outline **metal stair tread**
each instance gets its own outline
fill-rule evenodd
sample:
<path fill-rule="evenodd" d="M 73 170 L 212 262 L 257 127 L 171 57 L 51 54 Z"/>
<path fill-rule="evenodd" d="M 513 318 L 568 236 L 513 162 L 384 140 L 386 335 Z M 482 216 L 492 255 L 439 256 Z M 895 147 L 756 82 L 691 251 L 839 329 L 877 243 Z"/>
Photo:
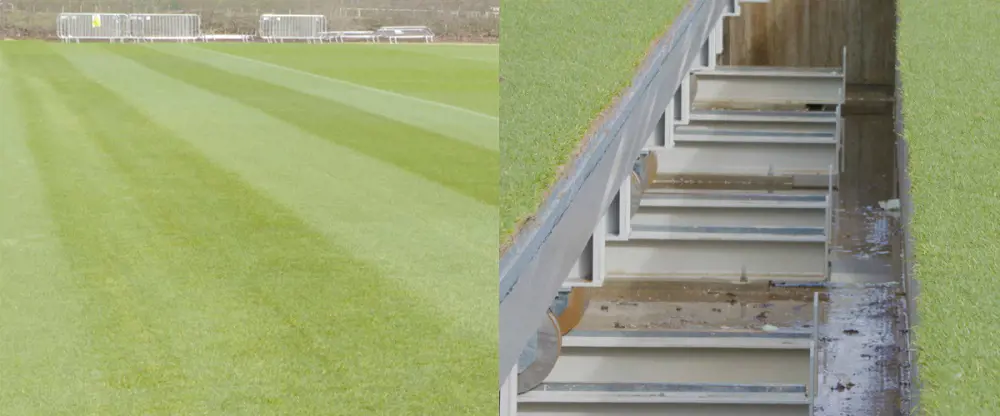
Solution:
<path fill-rule="evenodd" d="M 647 192 L 640 201 L 640 207 L 663 208 L 757 208 L 788 209 L 826 209 L 828 205 L 826 194 L 811 194 L 807 195 L 797 194 L 771 194 L 749 193 L 690 193 L 668 192 Z"/>
<path fill-rule="evenodd" d="M 764 190 L 719 189 L 682 189 L 660 188 L 649 188 L 644 195 L 656 194 L 657 195 L 677 195 L 681 197 L 689 196 L 696 198 L 705 196 L 710 197 L 717 196 L 720 198 L 738 198 L 758 196 L 765 197 L 771 196 L 776 197 L 798 197 L 825 198 L 828 193 L 828 189 L 806 189 L 784 190 L 774 190 L 770 191 Z"/>
<path fill-rule="evenodd" d="M 757 331 L 591 331 L 573 331 L 564 336 L 562 348 L 697 348 L 708 349 L 796 350 L 810 349 L 812 333 L 799 331 L 765 332 Z"/>
<path fill-rule="evenodd" d="M 746 131 L 689 131 L 678 128 L 672 140 L 676 143 L 738 143 L 785 144 L 818 145 L 837 145 L 838 141 L 834 134 L 824 133 L 802 133 L 780 132 Z"/>
<path fill-rule="evenodd" d="M 844 78 L 843 69 L 839 67 L 789 67 L 767 66 L 741 66 L 719 65 L 712 68 L 699 69 L 695 71 L 695 75 L 759 77 L 802 78 Z"/>
<path fill-rule="evenodd" d="M 718 146 L 672 147 L 657 152 L 658 166 L 657 178 L 667 175 L 703 176 L 766 177 L 764 176 L 792 177 L 806 175 L 827 176 L 834 170 L 837 160 L 833 151 L 818 151 L 793 148 L 787 152 L 776 154 L 763 147 L 751 153 L 749 148 L 759 146 L 755 144 L 726 144 Z M 763 146 L 780 147 L 783 145 L 760 145 Z"/>
<path fill-rule="evenodd" d="M 682 226 L 667 226 L 634 224 L 631 231 L 630 239 L 641 240 L 651 240 L 740 241 L 757 241 L 819 243 L 826 242 L 825 229 L 817 227 L 730 227 L 698 226 L 694 227 Z"/>
<path fill-rule="evenodd" d="M 777 111 L 755 110 L 701 110 L 695 109 L 690 112 L 690 121 L 738 121 L 771 122 L 820 123 L 836 123 L 837 115 L 835 111 Z"/>
<path fill-rule="evenodd" d="M 804 385 L 775 384 L 718 384 L 650 383 L 543 383 L 533 390 L 517 396 L 520 403 L 600 403 L 641 404 L 645 403 L 676 404 L 686 403 L 693 404 L 768 404 L 805 405 L 810 402 Z"/>

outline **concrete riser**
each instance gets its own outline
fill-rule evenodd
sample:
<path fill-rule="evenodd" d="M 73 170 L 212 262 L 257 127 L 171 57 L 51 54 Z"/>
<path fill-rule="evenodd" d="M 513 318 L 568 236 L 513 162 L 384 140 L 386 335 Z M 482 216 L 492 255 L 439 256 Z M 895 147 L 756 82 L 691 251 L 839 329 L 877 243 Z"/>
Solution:
<path fill-rule="evenodd" d="M 807 384 L 809 375 L 809 350 L 764 350 L 685 348 L 563 348 L 555 367 L 545 382 L 692 383 L 750 384 L 768 383 L 787 384 Z"/>
<path fill-rule="evenodd" d="M 802 405 L 720 405 L 698 404 L 533 404 L 519 404 L 518 409 L 518 416 L 808 416 L 808 406 Z"/>
<path fill-rule="evenodd" d="M 725 121 L 708 121 L 692 120 L 687 126 L 677 127 L 677 133 L 680 134 L 686 132 L 706 132 L 729 131 L 761 131 L 783 133 L 822 134 L 834 135 L 836 132 L 836 124 L 832 120 L 828 123 L 806 122 L 782 122 L 778 123 L 772 122 Z"/>
<path fill-rule="evenodd" d="M 777 104 L 805 103 L 809 104 L 838 104 L 842 102 L 843 78 L 804 78 L 717 76 L 704 74 L 694 76 L 695 105 L 702 107 L 717 107 L 732 103 Z"/>
<path fill-rule="evenodd" d="M 698 280 L 705 279 L 738 281 L 745 270 L 749 281 L 766 280 L 793 281 L 819 281 L 824 279 L 826 255 L 824 244 L 756 242 L 670 241 L 630 241 L 607 243 L 607 279 L 630 278 L 676 280 Z"/>
<path fill-rule="evenodd" d="M 632 219 L 632 224 L 670 226 L 710 226 L 757 227 L 825 227 L 826 210 L 808 209 L 723 208 L 676 208 L 642 207 Z"/>
<path fill-rule="evenodd" d="M 813 174 L 824 174 L 829 172 L 831 165 L 837 171 L 838 156 L 835 145 L 737 144 L 699 144 L 681 145 L 671 148 L 655 151 L 659 175 L 682 174 L 725 174 L 748 175 L 766 175 L 770 172 L 776 175 Z"/>

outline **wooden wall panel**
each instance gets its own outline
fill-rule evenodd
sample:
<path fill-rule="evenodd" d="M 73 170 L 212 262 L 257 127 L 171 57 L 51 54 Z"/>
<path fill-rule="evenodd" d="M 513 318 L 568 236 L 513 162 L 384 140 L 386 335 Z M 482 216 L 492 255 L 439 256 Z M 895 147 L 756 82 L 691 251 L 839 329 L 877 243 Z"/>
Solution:
<path fill-rule="evenodd" d="M 728 19 L 726 25 L 726 49 L 719 62 L 728 65 L 754 65 L 808 67 L 836 67 L 841 65 L 841 49 L 848 46 L 848 84 L 881 85 L 894 85 L 893 67 L 895 60 L 894 34 L 895 30 L 895 0 L 772 0 L 766 4 L 744 4 L 742 17 Z"/>

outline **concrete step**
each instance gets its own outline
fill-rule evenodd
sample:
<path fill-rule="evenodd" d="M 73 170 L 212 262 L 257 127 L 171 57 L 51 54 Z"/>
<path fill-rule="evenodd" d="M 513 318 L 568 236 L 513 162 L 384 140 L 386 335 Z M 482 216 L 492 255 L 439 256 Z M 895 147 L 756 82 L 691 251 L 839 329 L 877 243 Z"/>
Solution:
<path fill-rule="evenodd" d="M 656 190 L 645 193 L 640 201 L 640 207 L 645 208 L 735 208 L 758 209 L 795 210 L 824 210 L 828 207 L 826 193 L 762 193 L 740 192 L 713 192 L 709 191 L 695 192 L 673 192 Z"/>
<path fill-rule="evenodd" d="M 649 224 L 633 224 L 629 237 L 629 241 L 649 240 L 660 241 L 716 241 L 739 242 L 768 242 L 824 244 L 827 240 L 824 227 L 749 227 L 727 226 L 698 226 L 650 225 Z"/>
<path fill-rule="evenodd" d="M 711 232 L 718 229 L 738 229 L 740 234 L 752 233 L 770 234 L 773 229 L 821 229 L 825 226 L 827 213 L 825 209 L 798 209 L 755 207 L 751 208 L 741 207 L 641 207 L 631 221 L 632 231 L 639 227 L 680 227 L 696 229 L 700 232 Z M 729 233 L 725 231 L 718 232 Z"/>
<path fill-rule="evenodd" d="M 811 341 L 811 333 L 791 330 L 779 332 L 735 331 L 585 331 L 577 330 L 570 332 L 562 338 L 562 348 L 693 348 L 716 349 L 791 350 L 809 350 Z"/>
<path fill-rule="evenodd" d="M 845 98 L 843 70 L 839 68 L 796 68 L 717 66 L 713 69 L 698 70 L 692 73 L 694 86 L 694 104 L 699 107 L 710 107 L 749 103 L 767 105 L 806 104 L 842 104 Z"/>
<path fill-rule="evenodd" d="M 767 111 L 745 110 L 711 110 L 697 109 L 690 112 L 690 120 L 694 122 L 715 122 L 738 123 L 766 123 L 775 125 L 794 124 L 805 124 L 818 125 L 836 123 L 837 119 L 836 111 Z"/>
<path fill-rule="evenodd" d="M 669 173 L 667 174 L 658 174 L 648 188 L 653 191 L 697 191 L 701 190 L 722 191 L 765 192 L 787 192 L 818 191 L 827 192 L 830 187 L 830 174 L 816 175 L 789 174 L 784 175 L 764 174 L 716 174 L 694 173 Z M 836 175 L 832 181 L 836 185 Z"/>
<path fill-rule="evenodd" d="M 695 175 L 766 176 L 818 176 L 827 177 L 832 169 L 836 173 L 838 166 L 838 156 L 835 146 L 790 146 L 779 144 L 747 143 L 700 143 L 656 150 L 654 153 L 657 159 L 658 175 Z"/>
<path fill-rule="evenodd" d="M 838 115 L 836 111 L 827 112 L 799 111 L 713 110 L 692 110 L 688 124 L 675 126 L 671 137 L 675 143 L 678 137 L 716 135 L 724 136 L 757 137 L 769 137 L 774 141 L 806 140 L 817 141 L 824 139 L 838 140 Z"/>
<path fill-rule="evenodd" d="M 804 385 L 766 384 L 641 383 L 544 383 L 534 390 L 519 396 L 519 414 L 530 409 L 526 404 L 601 404 L 605 403 L 618 405 L 635 404 L 684 404 L 717 405 L 723 404 L 738 405 L 809 405 Z"/>
<path fill-rule="evenodd" d="M 638 403 L 634 404 L 624 403 L 528 403 L 519 406 L 518 416 L 677 416 L 803 416 L 809 414 L 808 404 L 715 404 L 693 403 Z"/>
<path fill-rule="evenodd" d="M 606 275 L 607 280 L 636 279 L 658 281 L 735 281 L 764 282 L 771 281 L 794 282 L 816 282 L 825 280 L 828 260 L 826 245 L 817 241 L 806 243 L 799 241 L 739 241 L 711 239 L 695 240 L 632 239 L 628 241 L 608 242 L 605 249 Z M 658 238 L 664 235 L 651 235 Z"/>
<path fill-rule="evenodd" d="M 807 384 L 810 373 L 810 333 L 722 332 L 698 331 L 589 331 L 576 333 L 571 332 L 565 337 L 558 361 L 546 379 L 545 383 L 707 383 L 740 384 L 768 383 Z"/>
<path fill-rule="evenodd" d="M 764 131 L 716 130 L 710 130 L 694 128 L 684 128 L 678 127 L 673 138 L 673 143 L 684 144 L 713 143 L 751 144 L 817 145 L 836 146 L 839 141 L 834 133 L 812 133 L 790 132 Z"/>

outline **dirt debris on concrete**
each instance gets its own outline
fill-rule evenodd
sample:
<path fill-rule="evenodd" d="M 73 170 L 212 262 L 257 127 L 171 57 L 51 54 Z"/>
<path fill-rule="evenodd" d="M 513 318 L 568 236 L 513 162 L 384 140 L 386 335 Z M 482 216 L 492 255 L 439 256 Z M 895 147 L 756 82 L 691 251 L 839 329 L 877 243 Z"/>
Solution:
<path fill-rule="evenodd" d="M 766 325 L 786 329 L 800 329 L 812 327 L 812 289 L 773 287 L 765 283 L 743 284 L 721 283 L 684 283 L 641 281 L 608 281 L 605 286 L 592 294 L 591 301 L 578 328 L 584 330 L 616 329 L 621 330 L 762 330 Z"/>

